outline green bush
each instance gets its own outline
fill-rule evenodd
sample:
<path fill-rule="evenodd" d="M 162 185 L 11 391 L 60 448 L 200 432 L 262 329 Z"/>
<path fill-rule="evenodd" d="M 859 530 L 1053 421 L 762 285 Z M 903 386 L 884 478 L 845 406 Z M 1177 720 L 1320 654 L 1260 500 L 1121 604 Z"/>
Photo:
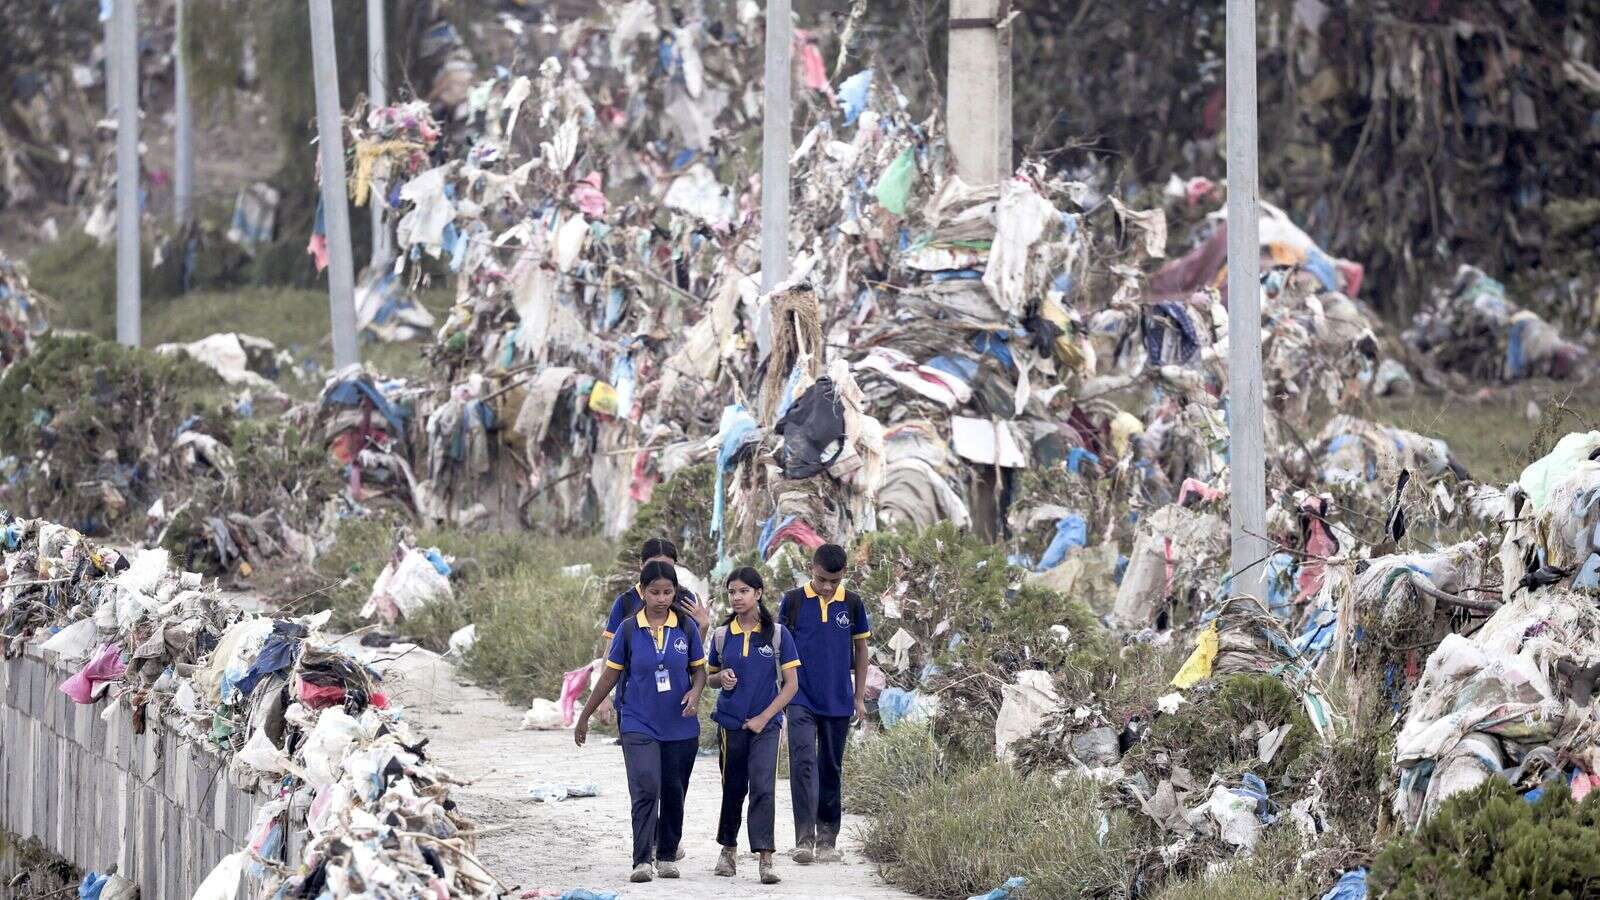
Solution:
<path fill-rule="evenodd" d="M 1438 813 L 1415 832 L 1388 843 L 1373 863 L 1369 884 L 1375 895 L 1402 899 L 1444 897 L 1507 898 L 1579 898 L 1600 896 L 1600 851 L 1594 839 L 1600 824 L 1600 803 L 1592 795 L 1577 803 L 1563 782 L 1550 785 L 1538 802 L 1528 803 L 1510 784 L 1493 778 L 1481 786 L 1445 801 Z"/>
<path fill-rule="evenodd" d="M 656 486 L 650 501 L 640 506 L 631 525 L 616 542 L 616 555 L 608 585 L 620 591 L 633 582 L 639 571 L 638 549 L 644 541 L 653 538 L 665 538 L 675 542 L 679 551 L 679 564 L 697 573 L 709 573 L 716 564 L 716 545 L 708 533 L 715 484 L 713 465 L 701 464 L 683 469 Z"/>
<path fill-rule="evenodd" d="M 907 890 L 929 897 L 957 897 L 986 892 L 1013 875 L 1026 876 L 1029 897 L 1124 897 L 1129 875 L 1126 861 L 1132 843 L 1125 812 L 1097 809 L 1098 786 L 1089 779 L 1073 776 L 1057 781 L 1043 776 L 1022 776 L 1003 764 L 993 763 L 926 782 L 888 799 L 885 807 L 865 831 L 867 855 L 879 862 L 886 877 Z"/>
<path fill-rule="evenodd" d="M 168 450 L 180 424 L 198 415 L 208 430 L 225 432 L 230 414 L 220 411 L 223 388 L 215 373 L 186 358 L 170 358 L 85 336 L 46 336 L 31 355 L 8 368 L 0 379 L 0 448 L 15 458 L 20 474 L 0 491 L 6 505 L 19 514 L 51 518 L 90 534 L 104 534 L 138 521 L 171 475 Z"/>
<path fill-rule="evenodd" d="M 1318 741 L 1297 696 L 1279 678 L 1269 675 L 1237 675 L 1200 684 L 1186 694 L 1187 701 L 1176 714 L 1156 717 L 1147 738 L 1129 752 L 1127 764 L 1158 778 L 1167 763 L 1158 758 L 1164 755 L 1171 764 L 1184 766 L 1201 782 L 1214 773 L 1229 779 L 1250 770 L 1264 779 L 1272 789 L 1294 762 Z M 1272 730 L 1288 722 L 1292 728 L 1270 764 L 1260 764 L 1256 739 L 1241 739 L 1241 732 L 1258 719 Z"/>

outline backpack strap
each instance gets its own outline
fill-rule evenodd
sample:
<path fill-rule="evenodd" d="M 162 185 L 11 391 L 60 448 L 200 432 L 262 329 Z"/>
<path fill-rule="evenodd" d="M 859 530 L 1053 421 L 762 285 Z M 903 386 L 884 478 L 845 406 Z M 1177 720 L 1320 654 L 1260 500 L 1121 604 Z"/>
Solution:
<path fill-rule="evenodd" d="M 775 623 L 774 632 L 770 641 L 770 646 L 773 652 L 778 689 L 781 693 L 783 680 L 782 656 L 781 652 L 783 636 L 786 629 L 781 623 Z"/>
<path fill-rule="evenodd" d="M 848 596 L 848 609 L 853 623 L 866 621 L 866 612 L 864 602 L 859 595 L 852 594 Z M 855 638 L 852 633 L 852 640 Z"/>
<path fill-rule="evenodd" d="M 636 621 L 632 616 L 624 619 L 618 630 L 618 637 L 622 640 L 623 658 L 623 670 L 617 684 L 614 704 L 620 717 L 622 705 L 624 700 L 626 686 L 629 679 L 631 664 L 631 652 L 634 632 L 638 629 Z"/>
<path fill-rule="evenodd" d="M 724 648 L 729 629 L 726 625 L 718 627 L 715 631 L 713 637 L 713 645 L 719 659 L 719 663 L 724 661 L 725 657 Z M 729 668 L 725 664 L 720 668 Z"/>
<path fill-rule="evenodd" d="M 791 599 L 791 595 L 785 595 L 784 600 L 788 601 L 785 605 L 786 609 L 782 610 L 782 624 L 792 630 L 796 627 L 798 618 L 798 607 L 803 601 L 804 597 L 803 592 L 800 597 Z"/>

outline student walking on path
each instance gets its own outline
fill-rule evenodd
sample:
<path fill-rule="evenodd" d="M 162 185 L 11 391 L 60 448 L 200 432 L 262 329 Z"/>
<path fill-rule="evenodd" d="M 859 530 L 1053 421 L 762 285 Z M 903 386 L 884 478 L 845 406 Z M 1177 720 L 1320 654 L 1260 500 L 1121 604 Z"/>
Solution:
<path fill-rule="evenodd" d="M 735 877 L 738 837 L 745 798 L 749 797 L 748 832 L 751 850 L 758 855 L 759 877 L 763 884 L 779 883 L 772 859 L 775 849 L 775 789 L 779 736 L 784 710 L 799 689 L 795 670 L 801 665 L 794 642 L 787 629 L 775 622 L 762 601 L 763 581 L 757 570 L 747 567 L 734 571 L 726 581 L 732 613 L 713 636 L 709 659 L 710 684 L 721 691 L 713 717 L 718 726 L 723 795 L 717 838 L 722 850 L 714 871 L 717 876 Z"/>
<path fill-rule="evenodd" d="M 871 629 L 862 599 L 842 586 L 848 559 L 842 547 L 826 543 L 816 550 L 809 568 L 809 583 L 782 596 L 779 618 L 794 640 L 800 662 L 797 695 L 787 708 L 791 787 L 797 846 L 794 859 L 800 863 L 841 861 L 837 843 L 842 816 L 841 784 L 844 753 L 852 718 L 865 720 L 864 692 L 867 674 L 867 640 Z"/>
<path fill-rule="evenodd" d="M 675 568 L 668 562 L 654 561 L 644 565 L 639 582 L 644 606 L 634 617 L 620 622 L 606 657 L 606 667 L 577 721 L 574 738 L 579 747 L 586 743 L 589 719 L 618 682 L 619 727 L 631 801 L 633 882 L 649 882 L 654 876 L 679 878 L 676 862 L 683 831 L 684 799 L 693 768 L 699 737 L 698 703 L 706 681 L 706 657 L 698 627 L 672 610 L 679 588 Z"/>

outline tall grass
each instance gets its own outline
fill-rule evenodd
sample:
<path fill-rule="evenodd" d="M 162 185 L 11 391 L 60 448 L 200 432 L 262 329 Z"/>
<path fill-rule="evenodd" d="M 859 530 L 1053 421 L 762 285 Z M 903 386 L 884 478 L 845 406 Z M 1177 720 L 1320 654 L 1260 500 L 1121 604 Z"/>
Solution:
<path fill-rule="evenodd" d="M 924 782 L 891 798 L 866 829 L 866 853 L 880 863 L 886 877 L 907 890 L 929 897 L 956 897 L 984 893 L 1014 875 L 1026 876 L 1029 897 L 1122 897 L 1128 879 L 1127 860 L 1133 836 L 1124 811 L 1097 808 L 1098 785 L 1077 775 L 1054 780 L 1041 775 L 1025 776 L 997 762 Z"/>

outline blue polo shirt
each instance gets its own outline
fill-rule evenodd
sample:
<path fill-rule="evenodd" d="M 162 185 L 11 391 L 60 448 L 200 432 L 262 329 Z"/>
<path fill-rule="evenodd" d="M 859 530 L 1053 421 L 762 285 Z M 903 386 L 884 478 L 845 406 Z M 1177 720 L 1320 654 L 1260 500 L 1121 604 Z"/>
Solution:
<path fill-rule="evenodd" d="M 779 659 L 775 660 L 771 639 L 759 623 L 753 631 L 745 631 L 736 619 L 728 624 L 728 632 L 721 654 L 717 650 L 714 637 L 709 646 L 709 672 L 733 671 L 738 680 L 734 690 L 721 690 L 712 719 L 728 730 L 740 730 L 746 721 L 763 713 L 780 692 L 778 669 L 788 670 L 802 666 L 793 637 L 781 624 L 775 625 L 782 633 L 777 652 Z M 781 710 L 767 725 L 763 733 L 780 727 L 783 718 Z"/>
<path fill-rule="evenodd" d="M 643 609 L 642 587 L 636 584 L 616 597 L 609 613 L 606 627 L 602 636 L 606 641 L 613 638 L 624 619 L 637 613 Z M 674 608 L 681 608 L 687 603 L 697 602 L 696 594 L 686 588 L 680 587 L 674 600 Z"/>
<path fill-rule="evenodd" d="M 692 621 L 680 622 L 675 612 L 670 612 L 661 630 L 652 629 L 642 609 L 635 618 L 636 627 L 620 631 L 613 638 L 607 657 L 606 666 L 621 673 L 620 732 L 644 734 L 662 742 L 697 738 L 699 734 L 699 716 L 682 716 L 682 698 L 691 686 L 691 669 L 706 664 L 705 655 L 698 629 Z M 671 689 L 664 692 L 657 690 L 656 673 L 658 666 L 668 673 Z M 623 640 L 630 640 L 632 646 L 625 649 Z"/>
<path fill-rule="evenodd" d="M 793 702 L 817 715 L 832 717 L 851 717 L 854 713 L 853 667 L 856 641 L 868 639 L 870 625 L 858 596 L 840 586 L 830 598 L 819 598 L 808 584 L 783 595 L 778 619 L 788 625 L 802 664 L 799 673 L 799 691 Z M 862 612 L 854 618 L 850 611 L 853 606 Z"/>

